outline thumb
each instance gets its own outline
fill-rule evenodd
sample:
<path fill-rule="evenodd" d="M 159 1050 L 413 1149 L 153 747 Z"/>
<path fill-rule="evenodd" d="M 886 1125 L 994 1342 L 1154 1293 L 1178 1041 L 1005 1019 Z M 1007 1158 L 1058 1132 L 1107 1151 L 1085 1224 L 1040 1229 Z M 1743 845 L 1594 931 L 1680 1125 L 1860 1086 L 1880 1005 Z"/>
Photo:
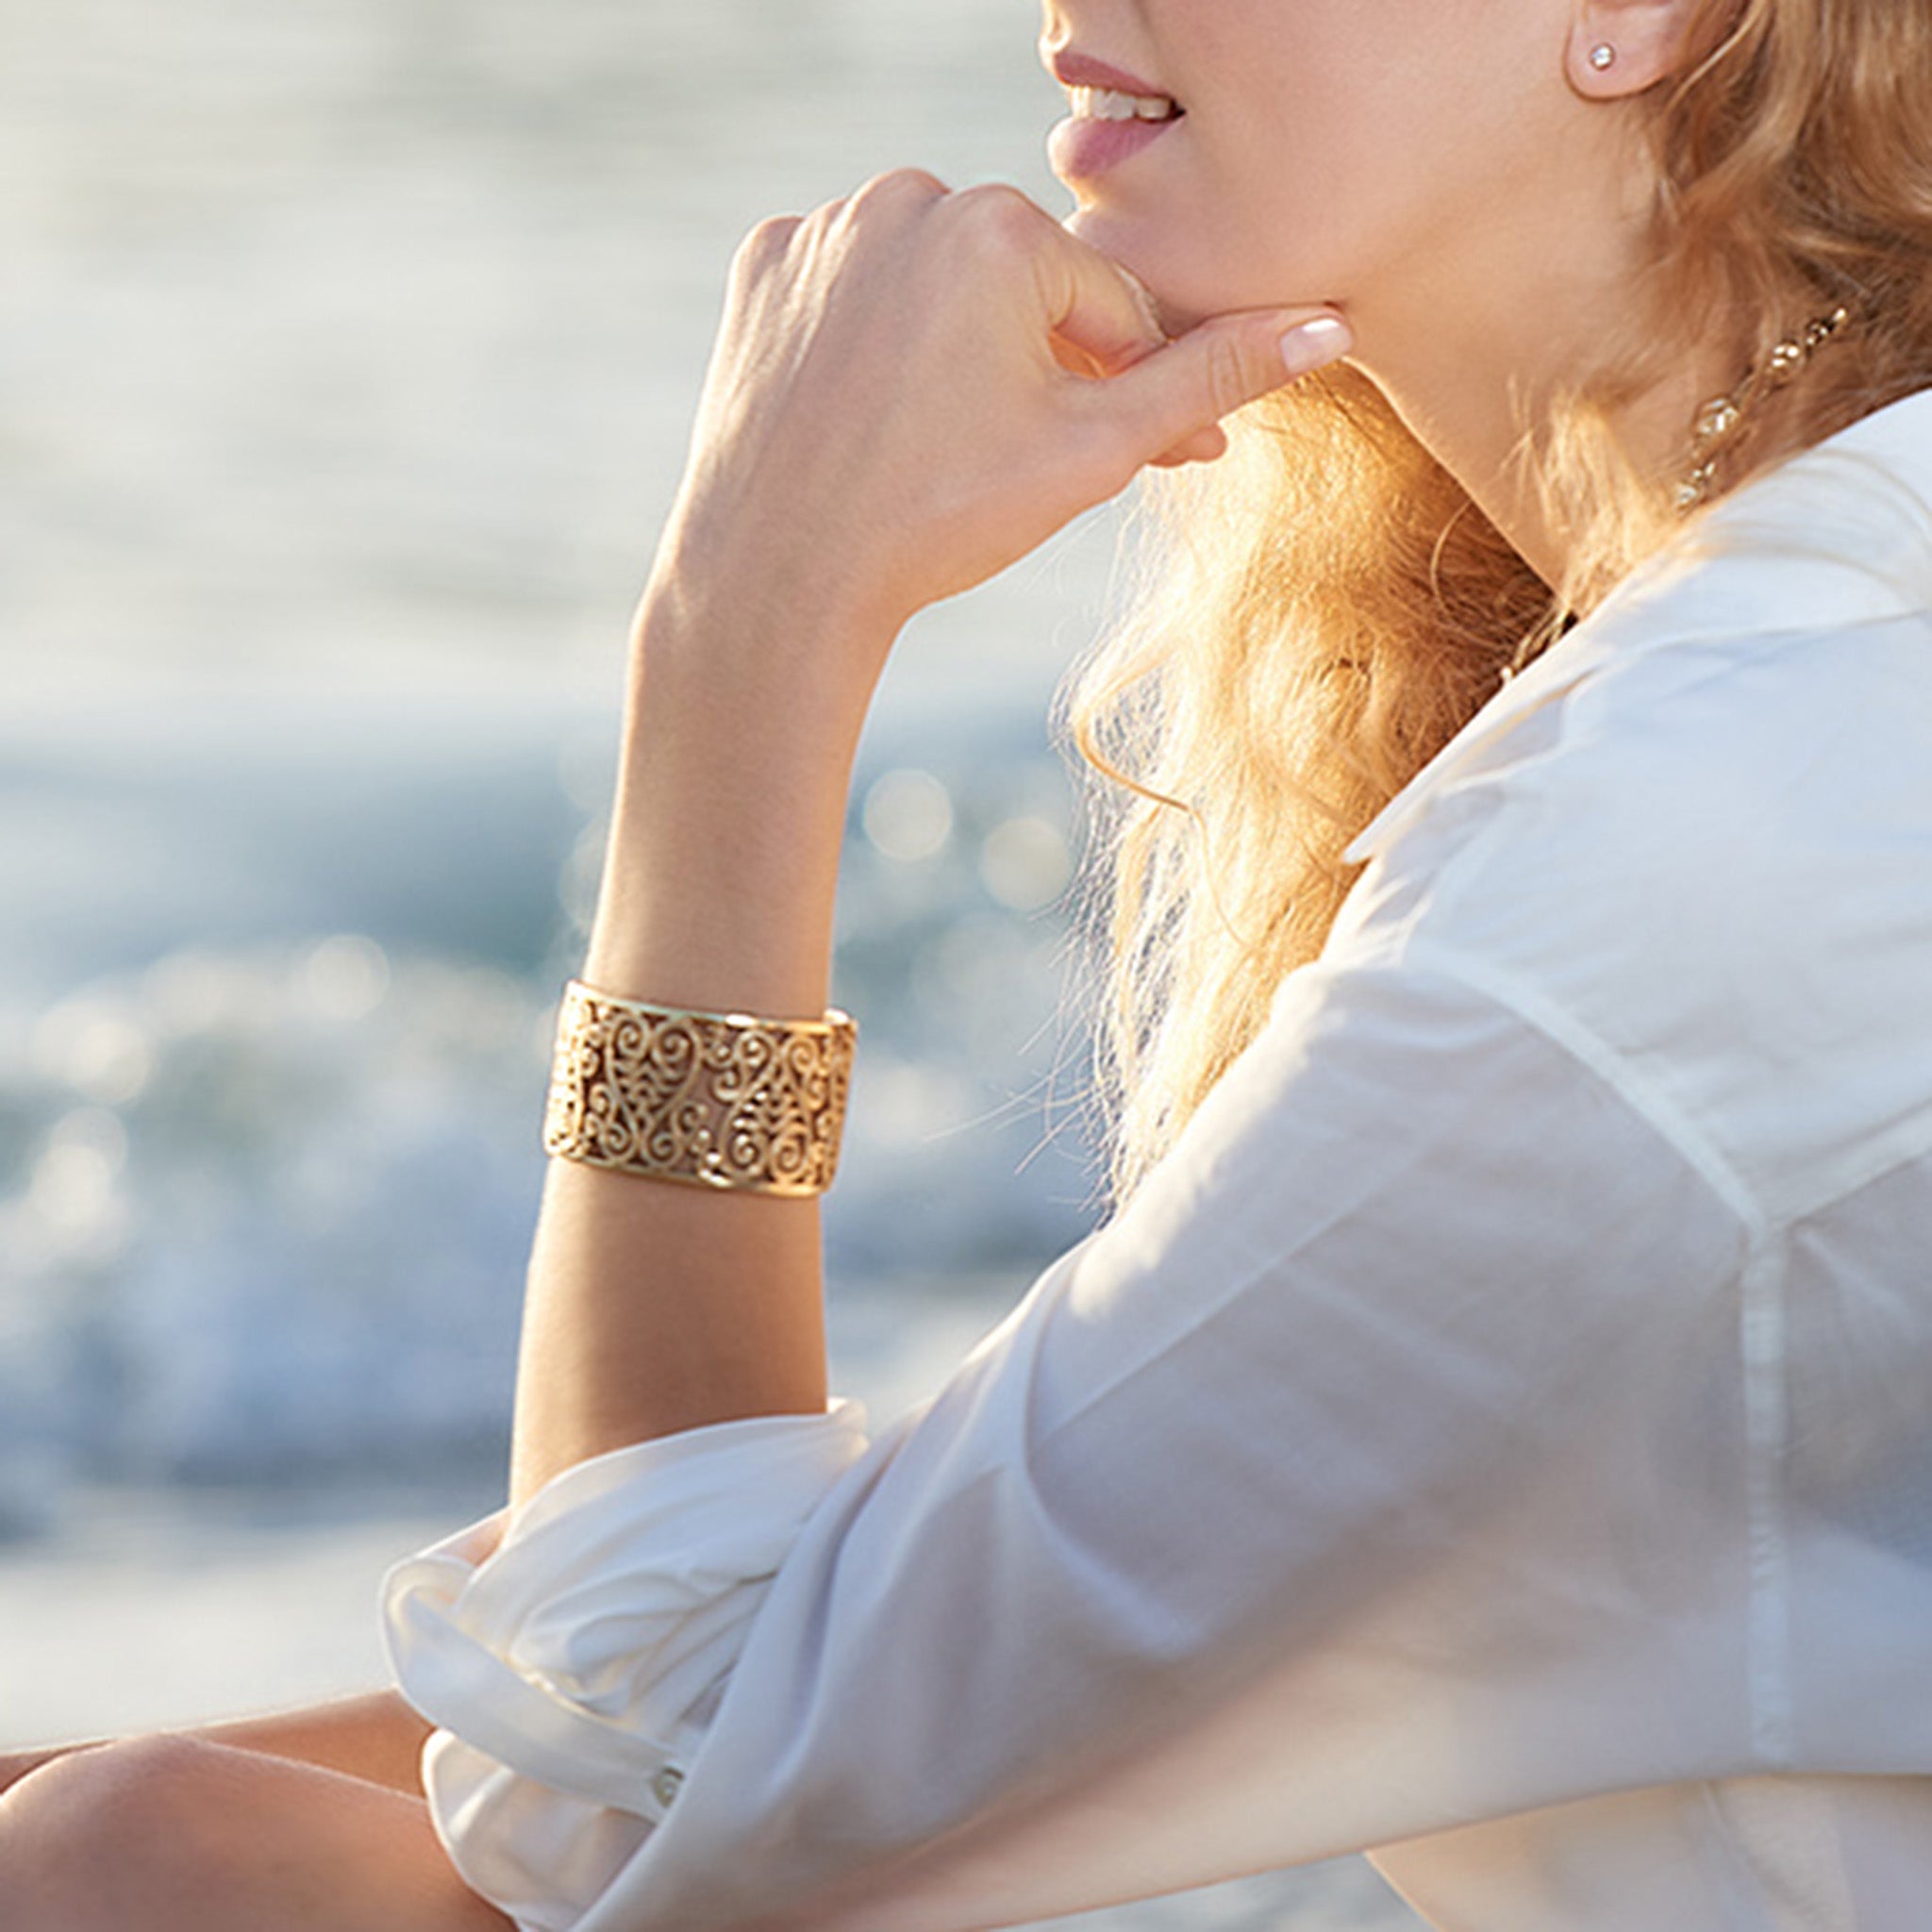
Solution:
<path fill-rule="evenodd" d="M 1112 378 L 1085 386 L 1117 432 L 1131 440 L 1139 454 L 1167 451 L 1257 398 L 1349 353 L 1355 344 L 1349 325 L 1330 308 L 1234 313 L 1212 318 L 1145 356 Z"/>

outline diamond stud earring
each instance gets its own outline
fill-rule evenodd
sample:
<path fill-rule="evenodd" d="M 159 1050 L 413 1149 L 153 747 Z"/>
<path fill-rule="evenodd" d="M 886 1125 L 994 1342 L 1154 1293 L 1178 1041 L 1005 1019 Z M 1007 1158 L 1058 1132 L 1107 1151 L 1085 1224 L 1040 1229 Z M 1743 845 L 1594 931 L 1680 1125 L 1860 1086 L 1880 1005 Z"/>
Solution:
<path fill-rule="evenodd" d="M 1616 50 L 1612 45 L 1605 43 L 1594 46 L 1589 57 L 1591 67 L 1600 72 L 1607 70 L 1613 65 L 1617 58 Z"/>

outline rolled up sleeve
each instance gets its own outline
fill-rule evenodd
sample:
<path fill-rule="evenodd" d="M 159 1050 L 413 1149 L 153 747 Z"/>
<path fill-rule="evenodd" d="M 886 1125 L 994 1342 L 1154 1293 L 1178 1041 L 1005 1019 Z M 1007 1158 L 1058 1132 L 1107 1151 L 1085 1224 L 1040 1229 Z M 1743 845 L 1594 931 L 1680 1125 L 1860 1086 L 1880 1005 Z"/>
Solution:
<path fill-rule="evenodd" d="M 383 1625 L 391 1671 L 407 1700 L 439 1727 L 424 1755 L 425 1790 L 442 1839 L 470 1885 L 525 1926 L 554 1932 L 574 1924 L 664 1816 L 752 1619 L 806 1518 L 867 1445 L 864 1407 L 841 1399 L 823 1415 L 757 1417 L 689 1430 L 601 1455 L 558 1474 L 516 1511 L 499 1511 L 391 1569 L 382 1584 Z"/>
<path fill-rule="evenodd" d="M 464 1876 L 526 1927 L 573 1932 L 956 1932 L 1065 1913 L 1373 1845 L 1570 1794 L 1735 1766 L 1751 1758 L 1750 1482 L 1737 1342 L 1755 1236 L 1693 1147 L 1617 1080 L 1613 1058 L 1446 960 L 1312 965 L 1289 976 L 1267 1026 L 1120 1216 L 1055 1262 L 929 1402 L 868 1442 L 851 1412 L 725 1425 L 626 1449 L 558 1477 L 474 1566 L 459 1538 L 391 1573 L 386 1615 L 403 1691 L 441 1727 L 426 1757 L 432 1812 Z"/>

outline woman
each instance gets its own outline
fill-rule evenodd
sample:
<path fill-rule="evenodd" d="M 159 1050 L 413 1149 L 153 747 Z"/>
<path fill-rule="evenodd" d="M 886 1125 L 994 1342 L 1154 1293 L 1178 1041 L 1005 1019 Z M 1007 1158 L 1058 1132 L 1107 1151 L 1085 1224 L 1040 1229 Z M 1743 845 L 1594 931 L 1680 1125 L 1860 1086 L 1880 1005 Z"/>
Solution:
<path fill-rule="evenodd" d="M 1932 1874 L 1932 1535 L 1924 1252 L 1932 1216 L 1932 20 L 1898 0 L 1048 1 L 1044 51 L 1075 95 L 1054 153 L 1080 205 L 1062 228 L 1017 193 L 895 172 L 808 216 L 762 223 L 741 247 L 682 487 L 641 602 L 606 888 L 583 977 L 560 1022 L 548 1189 L 531 1268 L 509 1508 L 392 1572 L 384 1611 L 403 1699 L 55 1756 L 0 1800 L 0 1923 L 28 1927 L 963 1929 L 1044 1916 L 1362 1847 L 1433 1924 L 1494 1932 L 1916 1925 Z M 815 1194 L 831 1163 L 848 1039 L 824 1013 L 835 864 L 853 746 L 882 661 L 912 613 L 998 571 L 1151 464 L 1174 525 L 1157 584 L 1083 691 L 1086 743 L 1140 788 L 1117 835 L 1118 1213 L 1044 1274 L 928 1406 L 874 1439 L 824 1386 Z M 698 1038 L 799 1072 L 795 1140 L 702 1110 L 694 1138 L 643 1088 L 625 1140 L 609 1086 Z"/>

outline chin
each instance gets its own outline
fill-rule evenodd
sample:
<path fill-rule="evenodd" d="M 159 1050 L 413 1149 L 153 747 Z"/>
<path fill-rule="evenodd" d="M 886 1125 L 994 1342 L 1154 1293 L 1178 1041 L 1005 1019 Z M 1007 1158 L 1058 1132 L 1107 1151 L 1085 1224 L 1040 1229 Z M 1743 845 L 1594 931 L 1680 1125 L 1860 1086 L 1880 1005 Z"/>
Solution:
<path fill-rule="evenodd" d="M 1145 245 L 1153 225 L 1118 218 L 1104 202 L 1081 206 L 1060 220 L 1061 228 L 1125 271 L 1148 295 L 1160 325 L 1170 338 L 1178 338 L 1215 315 L 1244 309 L 1327 306 L 1347 309 L 1348 302 L 1334 295 L 1284 292 L 1282 284 L 1308 286 L 1332 281 L 1350 286 L 1350 275 L 1330 275 L 1334 265 L 1277 263 L 1261 278 L 1229 273 L 1214 248 L 1188 252 L 1176 262 L 1172 249 Z"/>
<path fill-rule="evenodd" d="M 1136 246 L 1121 229 L 1123 225 L 1098 207 L 1083 207 L 1062 220 L 1062 228 L 1126 271 L 1154 301 L 1154 312 L 1170 336 L 1181 336 L 1231 304 L 1218 304 L 1212 291 L 1197 285 L 1196 280 L 1159 259 L 1157 250 Z"/>
<path fill-rule="evenodd" d="M 1082 206 L 1061 221 L 1062 229 L 1112 260 L 1138 283 L 1153 305 L 1158 324 L 1171 339 L 1185 334 L 1215 311 L 1212 307 L 1181 291 L 1139 252 L 1108 236 L 1107 216 L 1102 208 Z"/>

